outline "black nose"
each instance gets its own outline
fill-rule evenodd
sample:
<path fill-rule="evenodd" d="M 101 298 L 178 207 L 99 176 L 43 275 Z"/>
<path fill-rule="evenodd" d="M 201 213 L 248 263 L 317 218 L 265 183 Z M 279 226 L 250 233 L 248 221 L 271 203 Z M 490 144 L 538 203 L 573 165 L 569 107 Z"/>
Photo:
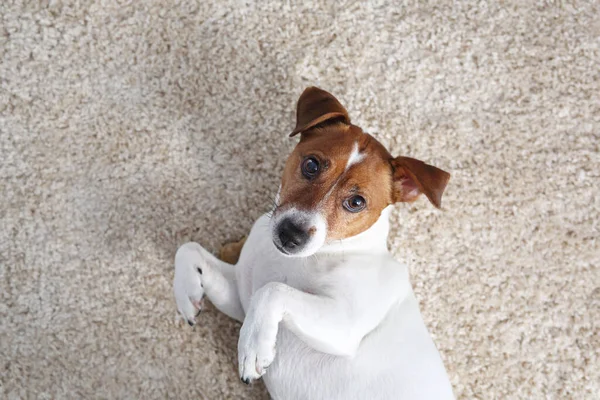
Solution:
<path fill-rule="evenodd" d="M 278 231 L 278 235 L 282 246 L 286 251 L 293 253 L 293 252 L 301 249 L 303 245 L 307 242 L 309 237 L 308 233 L 303 230 L 296 225 L 289 219 L 286 219 L 280 223 Z"/>

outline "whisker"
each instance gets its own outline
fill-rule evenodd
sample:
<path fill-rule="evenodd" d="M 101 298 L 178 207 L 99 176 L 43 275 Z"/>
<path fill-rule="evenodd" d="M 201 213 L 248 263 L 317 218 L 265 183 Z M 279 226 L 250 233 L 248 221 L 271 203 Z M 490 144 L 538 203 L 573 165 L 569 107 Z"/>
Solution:
<path fill-rule="evenodd" d="M 267 196 L 269 203 L 269 211 L 265 212 L 265 215 L 270 219 L 272 218 L 275 212 L 279 207 L 279 205 L 277 202 L 276 196 L 271 195 L 267 195 Z"/>
<path fill-rule="evenodd" d="M 339 242 L 341 250 L 342 255 L 342 259 L 345 259 L 345 254 L 343 240 L 341 239 L 336 240 Z"/>
<path fill-rule="evenodd" d="M 315 260 L 315 261 L 318 265 L 319 261 L 320 261 L 318 256 L 316 252 L 314 255 L 313 253 L 313 256 Z"/>

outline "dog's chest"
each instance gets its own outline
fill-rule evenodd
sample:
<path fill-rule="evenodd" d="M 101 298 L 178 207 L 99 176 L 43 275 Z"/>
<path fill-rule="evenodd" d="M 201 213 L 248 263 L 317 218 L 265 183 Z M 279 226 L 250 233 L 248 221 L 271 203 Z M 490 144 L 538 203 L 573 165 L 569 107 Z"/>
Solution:
<path fill-rule="evenodd" d="M 253 292 L 270 282 L 280 282 L 308 293 L 316 293 L 320 291 L 320 288 L 327 284 L 333 271 L 338 267 L 339 261 L 332 259 L 312 257 L 308 259 L 301 259 L 284 257 L 276 255 L 269 259 L 270 262 L 258 262 L 254 264 L 252 280 Z"/>
<path fill-rule="evenodd" d="M 240 296 L 243 303 L 247 303 L 254 292 L 269 282 L 281 282 L 300 290 L 311 293 L 315 293 L 330 281 L 332 276 L 340 264 L 340 260 L 334 257 L 325 257 L 315 256 L 304 258 L 285 257 L 273 245 L 266 223 L 261 223 L 260 218 L 252 230 L 242 252 L 239 262 Z"/>

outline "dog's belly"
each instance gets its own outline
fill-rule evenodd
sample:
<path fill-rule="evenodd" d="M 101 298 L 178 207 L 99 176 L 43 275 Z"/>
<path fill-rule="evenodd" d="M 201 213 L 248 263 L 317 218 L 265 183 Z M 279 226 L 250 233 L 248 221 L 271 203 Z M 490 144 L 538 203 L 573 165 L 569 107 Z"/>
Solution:
<path fill-rule="evenodd" d="M 453 398 L 452 390 L 439 354 L 424 325 L 418 310 L 416 299 L 412 296 L 407 301 L 396 306 L 378 328 L 364 339 L 356 356 L 352 359 L 325 354 L 312 349 L 291 332 L 281 327 L 277 342 L 277 356 L 264 378 L 266 384 L 273 399 L 349 400 L 356 399 L 429 399 L 441 400 Z"/>

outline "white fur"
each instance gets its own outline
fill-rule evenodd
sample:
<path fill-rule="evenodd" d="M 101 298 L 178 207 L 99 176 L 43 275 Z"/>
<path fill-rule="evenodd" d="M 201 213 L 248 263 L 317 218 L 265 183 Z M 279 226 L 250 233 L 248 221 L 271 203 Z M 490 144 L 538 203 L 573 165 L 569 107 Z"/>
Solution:
<path fill-rule="evenodd" d="M 355 142 L 353 148 L 353 149 L 347 162 L 345 169 L 346 171 L 353 165 L 359 163 L 364 159 L 365 155 L 366 154 L 360 153 L 359 148 L 358 142 Z"/>
<path fill-rule="evenodd" d="M 274 204 L 273 205 L 274 209 L 279 205 L 280 199 L 281 189 L 281 185 L 280 185 L 277 192 L 274 200 Z"/>
<path fill-rule="evenodd" d="M 386 247 L 389 207 L 370 229 L 354 237 L 323 245 L 312 257 L 286 257 L 277 250 L 272 241 L 269 217 L 263 216 L 255 223 L 243 248 L 238 264 L 231 266 L 217 260 L 196 244 L 186 244 L 177 252 L 174 288 L 178 307 L 186 319 L 194 318 L 188 298 L 197 296 L 199 279 L 191 278 L 196 265 L 203 265 L 202 283 L 208 298 L 227 314 L 243 321 L 238 345 L 239 371 L 243 381 L 263 377 L 272 398 L 285 400 L 304 399 L 345 399 L 453 399 L 452 390 L 440 356 L 425 326 L 409 281 L 407 268 L 393 259 Z M 211 285 L 217 285 L 219 290 L 212 290 Z"/>

